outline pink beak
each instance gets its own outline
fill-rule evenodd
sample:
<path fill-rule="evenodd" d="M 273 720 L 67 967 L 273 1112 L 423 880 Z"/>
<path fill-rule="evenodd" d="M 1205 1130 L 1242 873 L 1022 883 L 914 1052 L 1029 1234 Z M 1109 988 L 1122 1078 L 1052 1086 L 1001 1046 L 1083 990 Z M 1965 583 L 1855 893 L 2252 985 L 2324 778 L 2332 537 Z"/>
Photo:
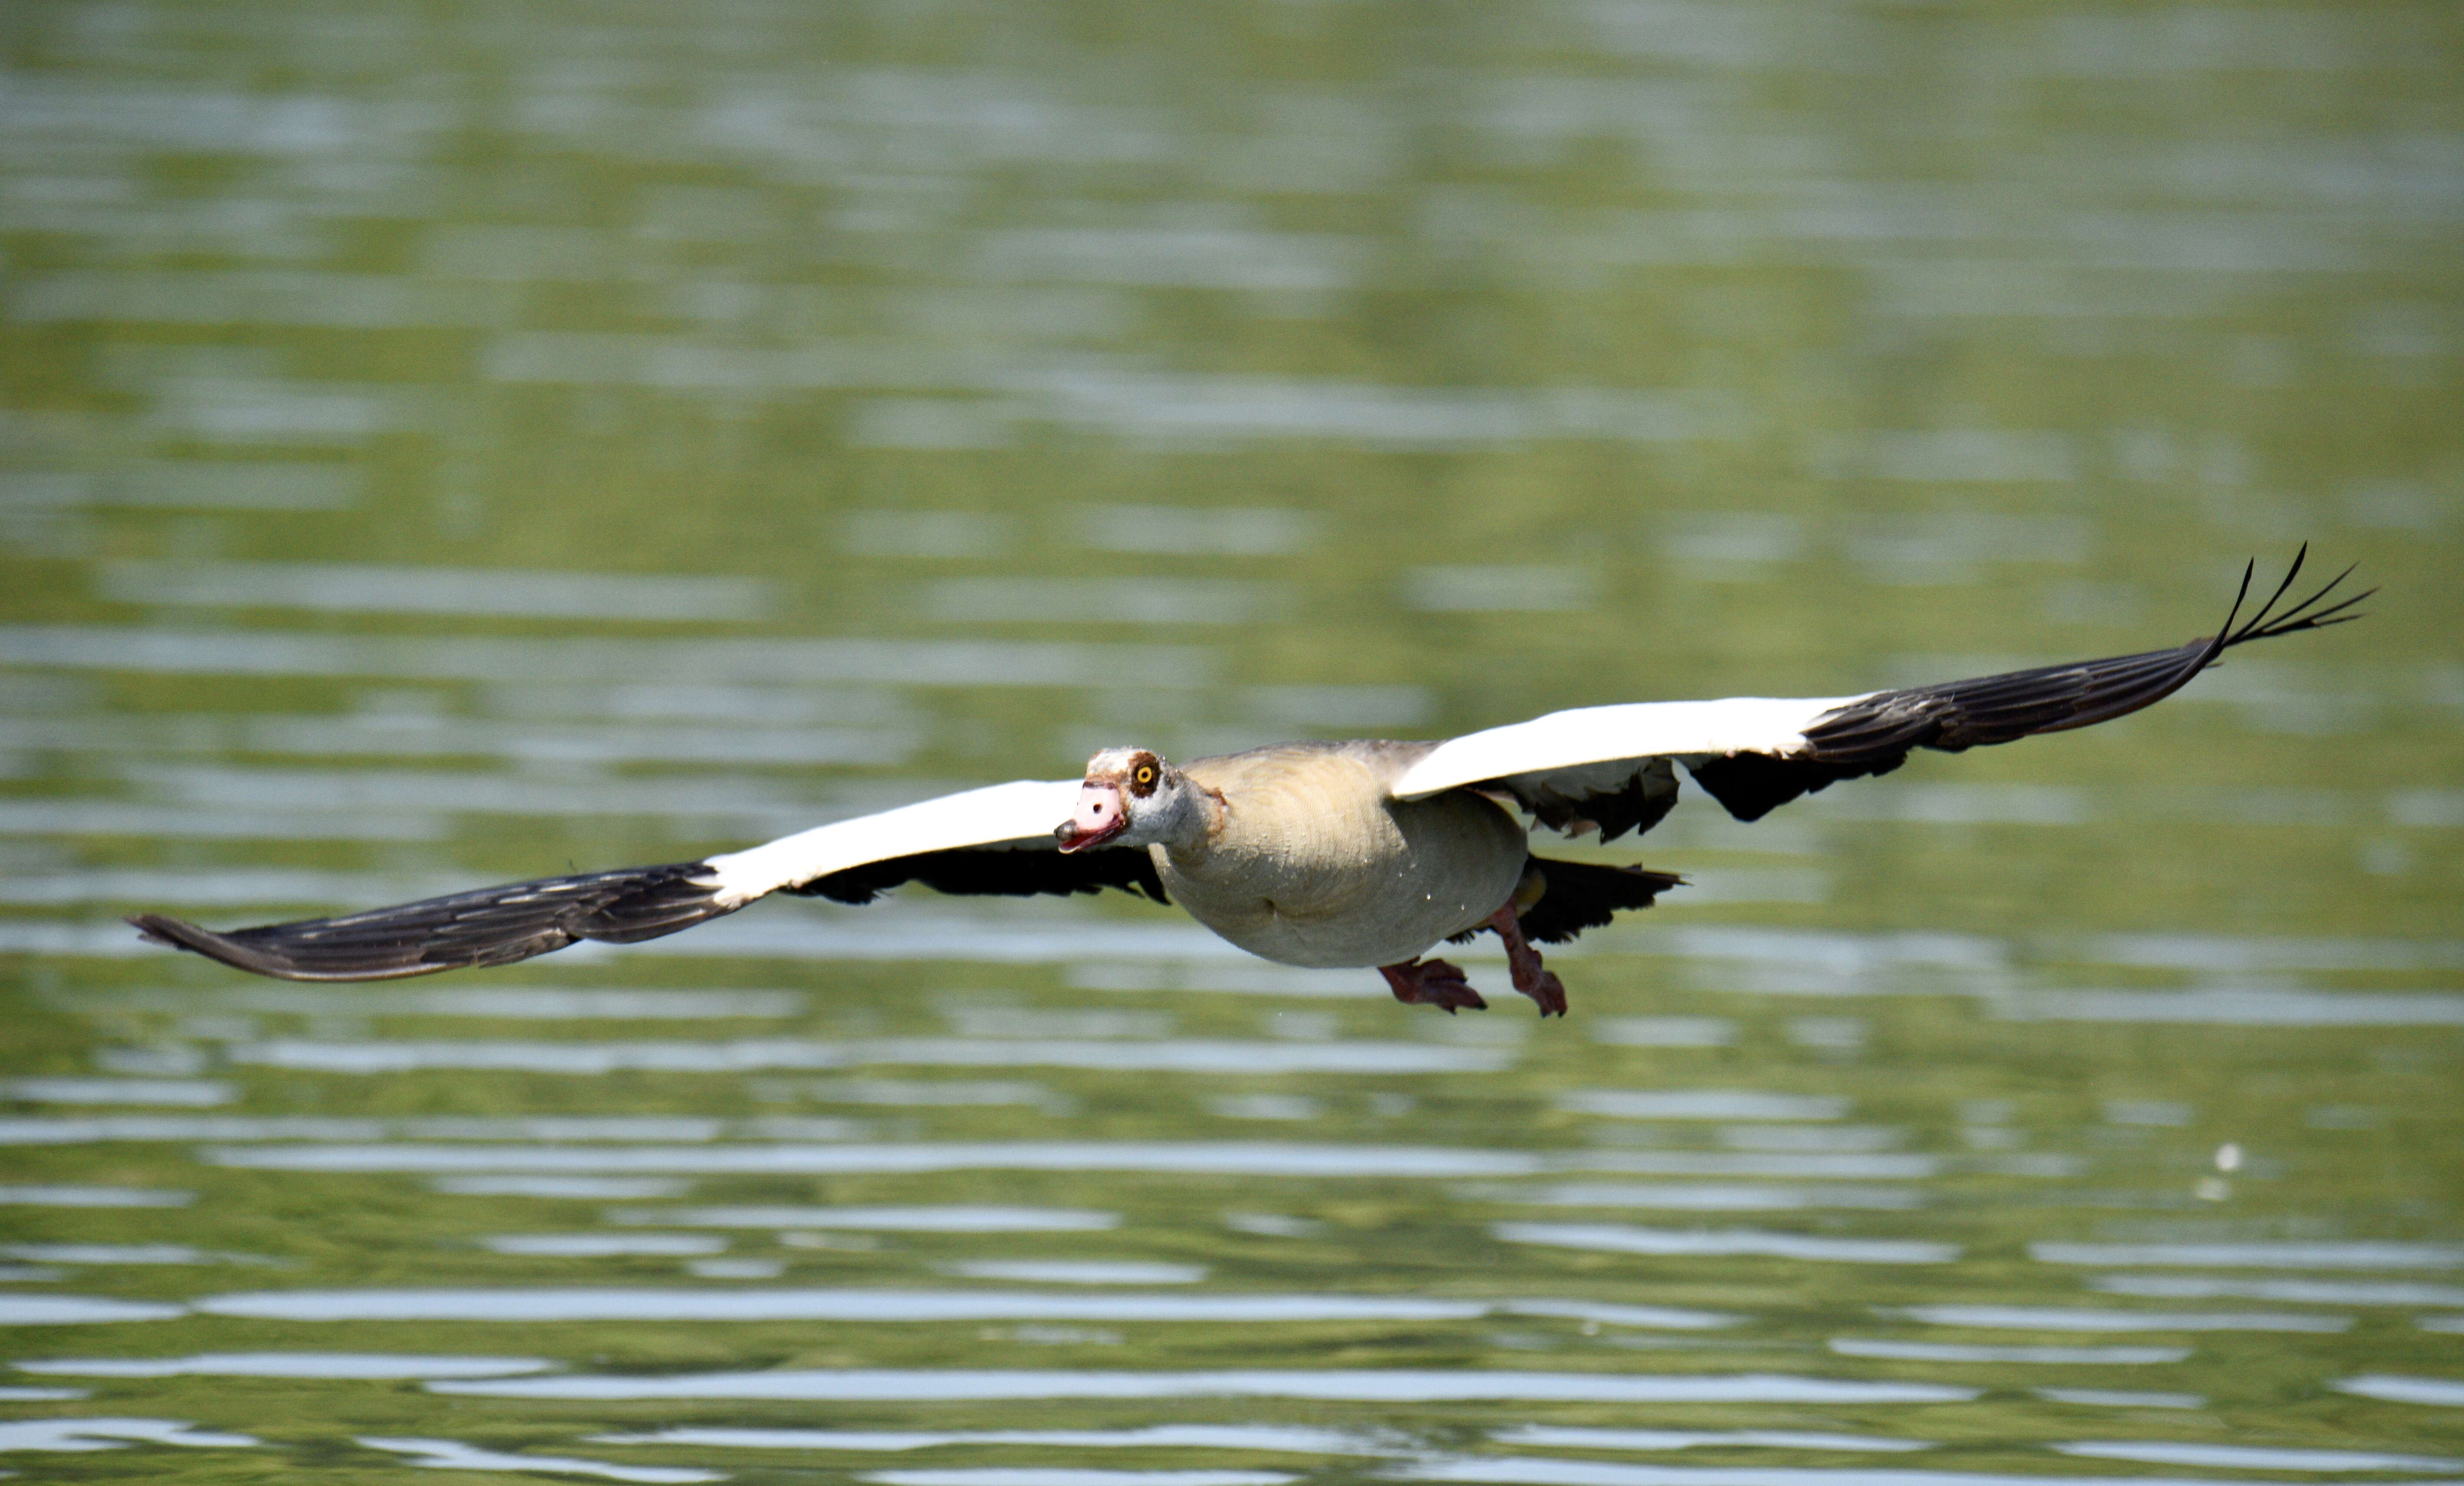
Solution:
<path fill-rule="evenodd" d="M 1089 782 L 1085 785 L 1072 818 L 1056 828 L 1054 833 L 1062 853 L 1070 854 L 1096 847 L 1126 831 L 1130 820 L 1118 787 Z"/>

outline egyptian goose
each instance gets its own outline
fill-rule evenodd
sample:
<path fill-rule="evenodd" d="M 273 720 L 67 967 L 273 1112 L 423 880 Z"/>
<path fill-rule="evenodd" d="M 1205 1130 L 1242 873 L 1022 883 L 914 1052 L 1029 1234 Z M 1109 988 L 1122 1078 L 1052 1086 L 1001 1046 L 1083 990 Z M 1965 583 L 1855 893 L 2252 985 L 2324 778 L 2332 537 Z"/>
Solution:
<path fill-rule="evenodd" d="M 215 933 L 157 914 L 129 919 L 147 938 L 264 975 L 309 981 L 375 980 L 516 962 L 586 939 L 624 943 L 668 935 L 781 891 L 858 905 L 911 880 L 946 894 L 1031 896 L 1120 889 L 1180 906 L 1223 939 L 1265 959 L 1306 967 L 1378 967 L 1399 1001 L 1454 1009 L 1486 1005 L 1453 964 L 1419 958 L 1440 942 L 1492 929 L 1507 948 L 1512 985 L 1546 1014 L 1565 1012 L 1565 991 L 1529 942 L 1561 943 L 1681 883 L 1667 873 L 1534 857 L 1508 801 L 1540 826 L 1611 839 L 1656 825 L 1676 802 L 1678 763 L 1736 818 L 1748 821 L 1838 780 L 1890 772 L 1916 747 L 1951 751 L 2088 725 L 2154 704 L 2238 644 L 2347 621 L 2365 592 L 2321 607 L 2349 571 L 2271 618 L 2302 566 L 2300 556 L 2252 620 L 2237 623 L 2252 571 L 2220 631 L 2172 649 L 1912 688 L 1812 699 L 1737 699 L 1579 708 L 1441 742 L 1289 743 L 1176 765 L 1142 747 L 1104 748 L 1079 780 L 1000 784 L 829 825 L 704 860 L 532 880 L 341 917 Z"/>

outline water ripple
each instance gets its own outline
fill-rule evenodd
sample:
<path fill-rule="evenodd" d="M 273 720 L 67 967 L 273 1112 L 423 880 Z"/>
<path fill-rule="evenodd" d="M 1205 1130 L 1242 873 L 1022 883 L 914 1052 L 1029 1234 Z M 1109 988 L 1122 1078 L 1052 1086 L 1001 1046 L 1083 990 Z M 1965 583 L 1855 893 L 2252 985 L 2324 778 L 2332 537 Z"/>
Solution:
<path fill-rule="evenodd" d="M 1675 1210 L 1720 1211 L 1796 1210 L 1820 1209 L 1911 1209 L 1923 1205 L 1924 1193 L 1910 1188 L 1848 1187 L 1800 1187 L 1732 1185 L 1666 1185 L 1598 1183 L 1572 1183 L 1528 1189 L 1489 1186 L 1465 1191 L 1464 1195 L 1498 1203 L 1559 1207 L 1632 1208 Z"/>
<path fill-rule="evenodd" d="M 468 1146 L 395 1144 L 207 1147 L 204 1160 L 225 1167 L 348 1172 L 533 1171 L 745 1174 L 915 1173 L 973 1169 L 1173 1172 L 1197 1174 L 1400 1179 L 1528 1175 L 1541 1168 L 1541 1158 L 1528 1152 L 1429 1147 L 1194 1142 L 1046 1142 L 646 1147 Z"/>
<path fill-rule="evenodd" d="M 1671 1451 L 1704 1447 L 1735 1447 L 1792 1450 L 1888 1453 L 1915 1452 L 1935 1448 L 1932 1441 L 1881 1436 L 1759 1430 L 1691 1431 L 1527 1425 L 1494 1431 L 1491 1437 L 1502 1444 L 1538 1447 L 1646 1452 Z"/>
<path fill-rule="evenodd" d="M 184 1306 L 60 1294 L 28 1295 L 0 1295 L 0 1325 L 50 1325 L 101 1323 L 167 1320 L 187 1314 Z"/>
<path fill-rule="evenodd" d="M 127 1378 L 222 1377 L 389 1380 L 500 1377 L 545 1371 L 557 1364 L 532 1358 L 307 1352 L 262 1352 L 150 1358 L 34 1360 L 15 1363 L 20 1370 L 46 1375 Z"/>
<path fill-rule="evenodd" d="M 2342 1392 L 2396 1402 L 2464 1408 L 2464 1380 L 2377 1374 L 2369 1374 L 2334 1381 L 2328 1386 Z"/>
<path fill-rule="evenodd" d="M 2210 1298 L 2232 1297 L 2338 1305 L 2464 1305 L 2464 1286 L 2391 1281 L 2126 1274 L 2095 1276 L 2090 1287 L 2107 1294 L 2164 1298 Z"/>
<path fill-rule="evenodd" d="M 429 1069 L 479 1069 L 598 1076 L 625 1069 L 715 1074 L 774 1069 L 824 1069 L 903 1064 L 981 1067 L 1047 1066 L 1095 1070 L 1261 1076 L 1301 1073 L 1376 1075 L 1496 1072 L 1512 1063 L 1510 1052 L 1400 1042 L 1249 1042 L 1194 1039 L 1129 1043 L 1094 1040 L 896 1038 L 856 1043 L 771 1039 L 710 1042 L 322 1042 L 290 1039 L 233 1046 L 228 1054 L 232 1062 L 332 1073 L 368 1075 Z"/>
<path fill-rule="evenodd" d="M 1912 1320 L 1942 1326 L 1991 1329 L 2121 1332 L 2148 1331 L 2239 1331 L 2341 1333 L 2351 1328 L 2352 1318 L 2274 1313 L 2184 1312 L 2150 1312 L 1988 1305 L 1935 1305 L 1904 1308 L 1897 1313 Z"/>
<path fill-rule="evenodd" d="M 431 1391 L 496 1397 L 611 1401 L 697 1399 L 878 1402 L 1196 1398 L 1267 1398 L 1395 1403 L 1491 1400 L 1626 1403 L 1766 1403 L 1840 1405 L 1959 1403 L 1978 1398 L 1981 1389 L 1945 1385 L 1752 1374 L 1649 1376 L 1601 1373 L 1337 1369 L 1177 1372 L 982 1370 L 781 1370 L 639 1376 L 596 1375 L 493 1382 L 442 1381 L 427 1385 Z"/>
<path fill-rule="evenodd" d="M 2050 1448 L 2066 1455 L 2123 1460 L 2164 1465 L 2206 1466 L 2224 1469 L 2336 1472 L 2442 1471 L 2464 1465 L 2464 1458 L 2365 1452 L 2257 1447 L 2194 1442 L 2145 1441 L 2087 1441 L 2052 1444 Z"/>
<path fill-rule="evenodd" d="M 1106 1231 L 1119 1226 L 1119 1214 L 1087 1209 L 953 1205 L 933 1207 L 881 1208 L 796 1206 L 613 1209 L 606 1214 L 608 1221 L 621 1224 L 754 1229 L 830 1229 L 885 1231 L 943 1232 L 1047 1232 Z"/>
<path fill-rule="evenodd" d="M 580 1458 L 494 1452 L 449 1439 L 359 1436 L 353 1442 L 365 1448 L 405 1455 L 408 1465 L 429 1468 L 587 1475 L 651 1486 L 684 1486 L 725 1479 L 724 1474 L 687 1468 L 626 1466 Z"/>
<path fill-rule="evenodd" d="M 1957 1245 L 1916 1240 L 1848 1238 L 1747 1230 L 1707 1231 L 1647 1229 L 1620 1225 L 1505 1223 L 1492 1225 L 1491 1232 L 1503 1241 L 1650 1255 L 1697 1256 L 1749 1255 L 1809 1260 L 1887 1264 L 1936 1264 L 1956 1261 L 1961 1252 Z"/>
<path fill-rule="evenodd" d="M 1988 1346 L 1879 1339 L 1833 1338 L 1827 1345 L 1837 1355 L 1901 1361 L 1927 1362 L 2115 1365 L 2165 1364 L 2182 1362 L 2191 1356 L 2190 1348 L 2155 1346 Z"/>
<path fill-rule="evenodd" d="M 263 1442 L 246 1434 L 209 1432 L 182 1421 L 147 1418 L 90 1417 L 0 1421 L 0 1451 L 88 1452 L 118 1449 L 137 1443 L 195 1447 L 253 1447 Z"/>
<path fill-rule="evenodd" d="M 1411 1463 L 1394 1468 L 1392 1475 L 1410 1480 L 1496 1483 L 1500 1486 L 2215 1486 L 2213 1477 L 2102 1476 L 2002 1474 L 1952 1471 L 1887 1470 L 1865 1467 L 1675 1466 L 1523 1457 L 1464 1457 Z M 2249 1486 L 2279 1486 L 2257 1480 Z"/>
<path fill-rule="evenodd" d="M 83 1208 L 153 1208 L 185 1207 L 193 1201 L 194 1193 L 185 1190 L 96 1186 L 0 1186 L 0 1205 Z"/>
<path fill-rule="evenodd" d="M 805 1429 L 745 1429 L 675 1427 L 646 1434 L 592 1435 L 590 1442 L 609 1444 L 667 1444 L 746 1449 L 895 1453 L 955 1445 L 1018 1445 L 1069 1449 L 1202 1449 L 1316 1454 L 1383 1455 L 1397 1453 L 1402 1442 L 1332 1430 L 1280 1424 L 1182 1424 L 1111 1430 L 895 1431 Z"/>
<path fill-rule="evenodd" d="M 2379 1242 L 2101 1243 L 2046 1241 L 2029 1244 L 2031 1258 L 2055 1264 L 2169 1267 L 2360 1269 L 2447 1269 L 2464 1267 L 2464 1244 Z"/>
<path fill-rule="evenodd" d="M 871 1472 L 859 1475 L 859 1479 L 886 1486 L 1285 1486 L 1300 1477 L 1278 1472 L 1214 1470 L 1111 1470 L 1089 1468 L 979 1467 Z"/>
<path fill-rule="evenodd" d="M 209 1297 L 192 1302 L 204 1314 L 311 1321 L 373 1320 L 556 1321 L 626 1320 L 676 1320 L 935 1322 L 963 1320 L 1034 1320 L 1239 1322 L 1469 1320 L 1489 1314 L 1487 1303 L 1411 1297 L 1323 1295 L 1122 1294 L 884 1290 L 488 1289 L 403 1289 L 269 1291 Z"/>

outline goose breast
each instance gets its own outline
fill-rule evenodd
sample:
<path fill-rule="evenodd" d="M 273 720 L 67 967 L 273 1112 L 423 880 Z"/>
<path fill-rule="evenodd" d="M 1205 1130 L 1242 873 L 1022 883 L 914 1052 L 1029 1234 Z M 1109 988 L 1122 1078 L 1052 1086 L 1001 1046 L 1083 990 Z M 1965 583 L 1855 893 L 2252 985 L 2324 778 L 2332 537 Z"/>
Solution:
<path fill-rule="evenodd" d="M 1188 764 L 1184 772 L 1221 802 L 1213 828 L 1198 843 L 1152 848 L 1158 874 L 1171 896 L 1208 927 L 1243 949 L 1278 963 L 1313 967 L 1354 967 L 1408 962 L 1449 935 L 1479 925 L 1513 893 L 1529 858 L 1525 831 L 1508 812 L 1481 795 L 1458 789 L 1409 803 L 1388 797 L 1391 783 L 1427 745 L 1355 744 L 1281 745 Z"/>

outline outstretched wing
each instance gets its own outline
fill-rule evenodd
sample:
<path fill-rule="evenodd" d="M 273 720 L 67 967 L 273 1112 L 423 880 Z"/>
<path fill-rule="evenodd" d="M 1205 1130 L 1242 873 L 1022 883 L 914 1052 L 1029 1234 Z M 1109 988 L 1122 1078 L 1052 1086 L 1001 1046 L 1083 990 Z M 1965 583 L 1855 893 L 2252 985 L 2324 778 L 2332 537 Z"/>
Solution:
<path fill-rule="evenodd" d="M 293 980 L 349 981 L 388 979 L 519 961 L 587 940 L 623 943 L 656 938 L 729 913 L 777 890 L 861 904 L 903 881 L 919 881 L 945 893 L 1023 896 L 1127 889 L 1162 900 L 1163 891 L 1146 852 L 1114 847 L 1067 855 L 1057 851 L 1051 829 L 1070 814 L 1081 782 L 1021 781 L 946 796 L 800 832 L 746 851 L 702 860 L 530 880 L 341 917 L 215 933 L 159 914 L 129 919 L 151 941 L 196 952 L 244 970 Z"/>
<path fill-rule="evenodd" d="M 2247 621 L 2238 620 L 2255 567 L 2247 570 L 2232 611 L 2217 633 L 2165 650 L 1859 696 L 1803 699 L 1751 698 L 1606 706 L 1567 711 L 1447 741 L 1400 776 L 1390 792 L 1409 800 L 1462 787 L 1511 794 L 1542 823 L 1563 831 L 1597 826 L 1604 840 L 1656 824 L 1676 802 L 1675 762 L 1736 817 L 1746 821 L 1841 779 L 1888 773 L 1918 747 L 1953 751 L 2084 726 L 2147 707 L 2179 688 L 2234 645 L 2359 618 L 2345 611 L 2374 589 L 2321 607 L 2351 568 L 2281 613 L 2273 612 L 2300 572 L 2306 545 L 2268 601 Z"/>

